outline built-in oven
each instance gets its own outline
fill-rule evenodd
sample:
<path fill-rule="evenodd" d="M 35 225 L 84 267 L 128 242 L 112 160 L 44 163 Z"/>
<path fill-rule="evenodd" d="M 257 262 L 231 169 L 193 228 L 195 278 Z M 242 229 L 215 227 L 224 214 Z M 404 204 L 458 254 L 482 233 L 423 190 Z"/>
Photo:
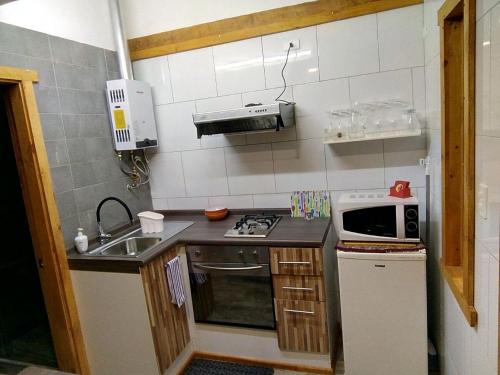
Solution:
<path fill-rule="evenodd" d="M 191 291 L 192 296 L 195 321 L 201 323 L 206 323 L 270 329 L 275 329 L 275 321 L 273 305 L 272 284 L 269 262 L 269 253 L 267 247 L 244 246 L 227 246 L 206 245 L 202 246 L 188 246 L 187 251 Z"/>

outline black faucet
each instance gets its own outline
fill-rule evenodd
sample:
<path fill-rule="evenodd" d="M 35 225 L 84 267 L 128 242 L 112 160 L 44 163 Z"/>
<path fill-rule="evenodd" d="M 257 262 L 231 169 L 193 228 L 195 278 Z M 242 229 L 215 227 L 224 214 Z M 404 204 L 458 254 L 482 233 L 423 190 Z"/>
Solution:
<path fill-rule="evenodd" d="M 133 225 L 133 217 L 131 212 L 127 204 L 118 198 L 114 197 L 111 196 L 104 199 L 98 204 L 96 212 L 97 222 L 98 233 L 98 237 L 101 243 L 105 243 L 107 239 L 111 238 L 111 235 L 104 232 L 102 227 L 100 215 L 100 211 L 104 203 L 108 201 L 113 200 L 119 203 L 123 206 L 127 213 L 130 221 L 130 224 Z"/>

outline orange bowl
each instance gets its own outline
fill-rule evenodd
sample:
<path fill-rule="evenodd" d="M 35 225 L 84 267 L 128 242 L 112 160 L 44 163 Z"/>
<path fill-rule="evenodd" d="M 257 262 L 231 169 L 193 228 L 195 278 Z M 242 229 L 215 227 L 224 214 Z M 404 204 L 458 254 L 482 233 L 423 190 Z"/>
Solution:
<path fill-rule="evenodd" d="M 217 207 L 212 207 L 214 208 L 209 208 L 205 209 L 205 215 L 209 220 L 214 221 L 221 220 L 225 218 L 228 214 L 228 210 L 227 208 Z"/>

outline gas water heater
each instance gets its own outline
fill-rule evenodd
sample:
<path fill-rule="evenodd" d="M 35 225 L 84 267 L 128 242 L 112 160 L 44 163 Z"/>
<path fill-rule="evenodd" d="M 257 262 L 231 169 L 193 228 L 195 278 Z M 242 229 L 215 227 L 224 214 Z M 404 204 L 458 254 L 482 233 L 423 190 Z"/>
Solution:
<path fill-rule="evenodd" d="M 159 146 L 150 85 L 146 82 L 126 79 L 115 80 L 107 81 L 107 97 L 115 149 L 118 151 L 129 151 Z"/>

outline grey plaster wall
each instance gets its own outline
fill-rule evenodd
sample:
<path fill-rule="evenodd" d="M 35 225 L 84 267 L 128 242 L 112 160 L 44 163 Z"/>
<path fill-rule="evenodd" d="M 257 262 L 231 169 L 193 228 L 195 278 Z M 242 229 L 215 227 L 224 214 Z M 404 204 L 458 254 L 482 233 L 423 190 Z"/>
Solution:
<path fill-rule="evenodd" d="M 126 189 L 127 179 L 120 170 L 113 149 L 105 97 L 105 80 L 120 78 L 115 52 L 6 24 L 0 22 L 0 65 L 33 69 L 39 72 L 40 82 L 35 86 L 45 143 L 50 165 L 54 188 L 66 245 L 71 246 L 78 227 L 82 227 L 92 235 L 96 233 L 96 207 L 100 200 L 111 195 L 117 196 L 127 202 L 134 214 L 138 212 L 152 207 L 150 192 L 148 185 L 137 191 L 131 192 Z M 108 227 L 128 221 L 125 211 L 117 204 L 109 202 L 103 207 L 102 218 L 104 226 Z"/>

